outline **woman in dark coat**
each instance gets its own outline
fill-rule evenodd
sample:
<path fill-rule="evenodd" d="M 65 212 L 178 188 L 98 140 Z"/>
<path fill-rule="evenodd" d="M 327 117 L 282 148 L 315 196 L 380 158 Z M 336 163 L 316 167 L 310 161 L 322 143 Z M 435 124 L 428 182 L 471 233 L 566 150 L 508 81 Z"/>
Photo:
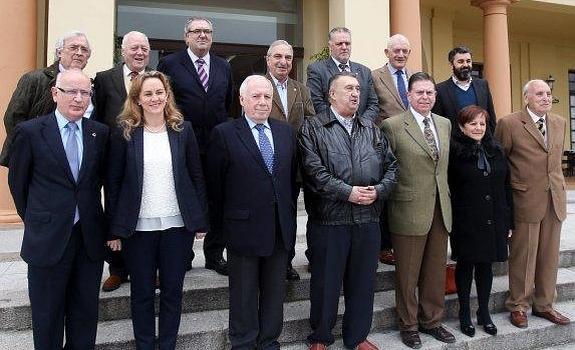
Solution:
<path fill-rule="evenodd" d="M 496 335 L 497 329 L 490 318 L 488 306 L 493 277 L 492 262 L 507 261 L 507 238 L 512 225 L 512 201 L 507 162 L 504 153 L 487 128 L 489 115 L 483 108 L 471 105 L 461 110 L 457 117 L 457 127 L 454 126 L 451 141 L 448 179 L 450 188 L 453 214 L 453 228 L 451 234 L 452 257 L 457 263 L 455 275 L 459 302 L 459 316 L 462 333 L 473 337 L 475 333 L 470 314 L 470 295 L 472 279 L 475 271 L 475 279 L 478 297 L 477 321 L 488 334 Z"/>

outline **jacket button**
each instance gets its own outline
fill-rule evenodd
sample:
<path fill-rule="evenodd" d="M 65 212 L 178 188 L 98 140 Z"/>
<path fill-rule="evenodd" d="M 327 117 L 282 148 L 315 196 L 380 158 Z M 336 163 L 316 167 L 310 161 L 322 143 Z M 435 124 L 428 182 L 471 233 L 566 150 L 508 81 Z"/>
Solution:
<path fill-rule="evenodd" d="M 485 198 L 486 201 L 490 201 L 491 200 L 491 196 L 490 195 L 486 195 Z"/>
<path fill-rule="evenodd" d="M 491 225 L 492 224 L 492 220 L 487 220 L 486 224 L 487 222 L 487 225 Z"/>

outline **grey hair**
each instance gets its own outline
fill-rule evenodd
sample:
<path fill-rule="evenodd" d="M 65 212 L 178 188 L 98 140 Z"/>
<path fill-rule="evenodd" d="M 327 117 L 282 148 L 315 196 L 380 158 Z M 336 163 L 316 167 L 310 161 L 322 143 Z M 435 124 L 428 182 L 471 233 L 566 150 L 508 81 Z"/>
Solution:
<path fill-rule="evenodd" d="M 411 48 L 411 45 L 407 37 L 401 34 L 395 34 L 388 39 L 387 45 L 387 49 L 390 50 L 395 45 L 399 43 L 404 43 Z"/>
<path fill-rule="evenodd" d="M 328 40 L 330 40 L 332 39 L 332 35 L 336 33 L 346 33 L 350 35 L 351 37 L 351 32 L 348 28 L 344 27 L 335 27 L 331 29 L 328 34 Z"/>
<path fill-rule="evenodd" d="M 533 83 L 537 82 L 541 82 L 547 84 L 546 82 L 540 79 L 534 79 L 529 81 L 523 86 L 522 91 L 524 97 L 527 96 L 529 88 L 530 88 Z"/>
<path fill-rule="evenodd" d="M 250 82 L 256 80 L 262 80 L 266 82 L 269 86 L 270 89 L 273 93 L 273 87 L 271 83 L 265 76 L 257 74 L 253 75 L 251 75 L 245 78 L 245 79 L 242 83 L 239 89 L 239 95 L 242 96 L 246 93 L 247 87 Z"/>
<path fill-rule="evenodd" d="M 87 43 L 88 49 L 91 55 L 91 50 L 89 42 L 87 37 L 85 33 L 78 31 L 74 30 L 66 33 L 60 38 L 56 41 L 55 46 L 54 60 L 57 61 L 59 58 L 59 54 L 64 47 L 66 40 L 71 39 L 69 38 L 79 37 L 81 36 L 85 38 Z"/>
<path fill-rule="evenodd" d="M 199 16 L 191 16 L 187 21 L 184 28 L 184 34 L 187 34 L 188 28 L 188 27 L 192 22 L 197 21 L 204 21 L 208 23 L 212 29 L 213 31 L 213 24 L 211 20 L 205 17 Z"/>
<path fill-rule="evenodd" d="M 148 37 L 145 34 L 138 31 L 130 31 L 123 36 L 121 46 L 124 50 L 126 48 L 126 44 L 129 38 L 133 36 L 140 36 L 144 38 L 145 38 L 146 42 L 148 42 L 148 47 L 149 45 Z"/>
<path fill-rule="evenodd" d="M 267 57 L 271 56 L 272 51 L 275 47 L 283 45 L 288 46 L 293 56 L 293 48 L 287 41 L 283 40 L 277 40 L 273 42 L 272 42 L 268 49 L 266 56 Z"/>

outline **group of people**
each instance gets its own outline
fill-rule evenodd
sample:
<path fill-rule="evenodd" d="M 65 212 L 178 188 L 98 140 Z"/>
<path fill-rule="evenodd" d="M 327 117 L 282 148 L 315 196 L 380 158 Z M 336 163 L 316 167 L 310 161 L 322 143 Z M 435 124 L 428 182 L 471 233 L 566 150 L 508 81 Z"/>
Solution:
<path fill-rule="evenodd" d="M 448 239 L 456 262 L 456 278 L 461 332 L 474 336 L 470 305 L 471 282 L 475 276 L 478 298 L 477 322 L 489 335 L 498 333 L 488 311 L 494 261 L 509 261 L 510 293 L 506 303 L 514 326 L 527 327 L 527 312 L 533 300 L 533 314 L 562 325 L 571 322 L 553 308 L 561 225 L 565 217 L 565 185 L 560 165 L 567 122 L 551 112 L 551 89 L 541 80 L 529 81 L 524 88 L 525 109 L 497 120 L 487 81 L 471 76 L 472 60 L 470 49 L 458 46 L 447 55 L 454 75 L 437 86 L 430 74 L 405 69 L 411 50 L 408 38 L 398 33 L 389 39 L 385 52 L 389 63 L 373 71 L 351 60 L 351 31 L 340 26 L 329 31 L 329 58 L 308 65 L 307 86 L 289 77 L 294 58 L 292 45 L 282 39 L 272 42 L 266 55 L 267 75 L 250 75 L 240 84 L 239 99 L 244 115 L 229 116 L 233 94 L 230 64 L 210 52 L 214 28 L 209 18 L 191 17 L 184 26 L 185 49 L 162 58 L 156 72 L 148 67 L 150 46 L 147 37 L 141 32 L 128 32 L 122 40 L 122 63 L 96 75 L 93 86 L 83 70 L 92 52 L 85 34 L 72 31 L 57 42 L 55 64 L 23 75 L 4 115 L 7 134 L 0 161 L 9 168 L 9 186 L 25 228 L 21 256 L 27 264 L 35 349 L 61 349 L 65 333 L 66 348 L 94 348 L 98 316 L 98 300 L 104 257 L 111 271 L 101 289 L 111 291 L 130 279 L 132 322 L 137 349 L 175 349 L 180 320 L 185 272 L 192 268 L 194 239 L 204 239 L 205 267 L 229 277 L 229 338 L 232 349 L 256 348 L 277 349 L 282 328 L 286 280 L 300 279 L 292 264 L 296 233 L 296 201 L 302 188 L 307 215 L 307 255 L 310 271 L 310 350 L 323 350 L 335 341 L 332 331 L 337 319 L 340 290 L 344 291 L 343 342 L 347 348 L 378 349 L 367 337 L 371 328 L 377 261 L 396 265 L 396 308 L 401 340 L 410 348 L 422 347 L 419 331 L 449 344 L 456 339 L 442 324 Z M 160 288 L 159 329 L 156 333 L 154 306 L 155 288 Z"/>

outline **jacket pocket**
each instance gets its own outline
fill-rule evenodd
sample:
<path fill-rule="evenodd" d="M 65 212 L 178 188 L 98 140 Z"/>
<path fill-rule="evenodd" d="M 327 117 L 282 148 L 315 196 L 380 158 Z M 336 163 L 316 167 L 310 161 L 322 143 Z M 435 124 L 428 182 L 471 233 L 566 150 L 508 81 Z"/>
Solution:
<path fill-rule="evenodd" d="M 511 186 L 513 190 L 523 191 L 523 192 L 528 190 L 528 186 L 526 184 L 518 182 L 511 182 Z"/>
<path fill-rule="evenodd" d="M 250 216 L 250 211 L 247 209 L 238 209 L 234 210 L 229 210 L 225 211 L 224 216 L 225 219 L 238 220 L 247 220 Z"/>

